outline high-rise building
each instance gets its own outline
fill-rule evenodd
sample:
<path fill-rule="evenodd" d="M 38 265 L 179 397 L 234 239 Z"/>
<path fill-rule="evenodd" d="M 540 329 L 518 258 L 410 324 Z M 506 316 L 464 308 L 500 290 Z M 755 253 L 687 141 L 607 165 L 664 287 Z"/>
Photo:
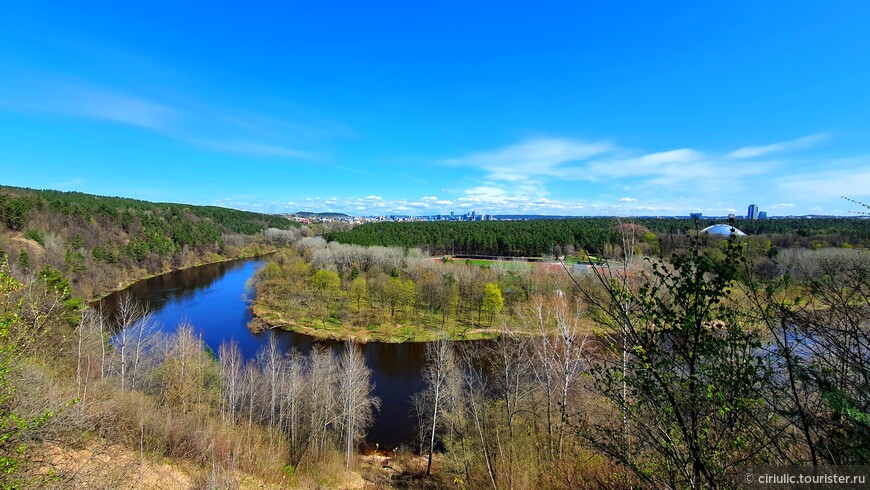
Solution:
<path fill-rule="evenodd" d="M 697 219 L 698 220 L 702 219 L 702 213 L 698 212 L 699 213 L 691 213 L 689 214 L 689 218 L 693 220 Z"/>
<path fill-rule="evenodd" d="M 754 219 L 752 220 L 758 219 L 759 207 L 755 204 L 751 204 L 748 208 L 747 219 Z"/>
<path fill-rule="evenodd" d="M 758 215 L 758 219 L 767 219 L 768 217 L 768 216 L 766 211 L 759 211 Z"/>
<path fill-rule="evenodd" d="M 471 221 L 475 221 L 476 219 L 476 214 L 475 210 L 472 210 L 471 213 Z"/>

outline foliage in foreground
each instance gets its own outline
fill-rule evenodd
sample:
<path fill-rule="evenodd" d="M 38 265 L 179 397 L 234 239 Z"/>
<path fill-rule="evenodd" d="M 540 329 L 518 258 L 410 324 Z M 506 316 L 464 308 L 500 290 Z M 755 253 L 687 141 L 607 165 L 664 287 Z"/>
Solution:
<path fill-rule="evenodd" d="M 854 250 L 803 251 L 781 255 L 777 265 L 782 273 L 773 279 L 759 279 L 736 241 L 730 241 L 724 255 L 699 245 L 667 263 L 653 261 L 648 269 L 604 270 L 577 283 L 584 301 L 569 307 L 558 297 L 523 312 L 519 324 L 540 326 L 539 335 L 518 338 L 507 331 L 495 341 L 457 346 L 434 344 L 427 349 L 426 389 L 415 398 L 421 455 L 442 447 L 443 469 L 470 487 L 512 488 L 557 487 L 735 488 L 740 486 L 742 465 L 823 465 L 868 464 L 870 439 L 870 257 Z M 576 325 L 577 308 L 583 308 L 606 328 L 596 338 L 585 337 Z"/>
<path fill-rule="evenodd" d="M 274 342 L 264 348 L 254 361 L 243 363 L 237 345 L 222 346 L 220 362 L 188 324 L 169 336 L 161 334 L 145 309 L 125 299 L 112 318 L 102 318 L 92 310 L 85 311 L 74 325 L 69 324 L 71 308 L 63 303 L 63 294 L 41 279 L 28 284 L 14 280 L 4 265 L 0 270 L 0 386 L 3 395 L 0 399 L 0 480 L 4 487 L 136 487 L 136 477 L 157 458 L 168 458 L 190 484 L 214 487 L 234 487 L 246 480 L 275 484 L 283 482 L 307 486 L 328 485 L 344 467 L 354 465 L 357 443 L 361 440 L 378 400 L 371 398 L 370 374 L 359 354 L 349 347 L 342 359 L 320 349 L 308 356 L 279 352 Z M 334 469 L 324 474 L 320 469 L 324 464 Z"/>

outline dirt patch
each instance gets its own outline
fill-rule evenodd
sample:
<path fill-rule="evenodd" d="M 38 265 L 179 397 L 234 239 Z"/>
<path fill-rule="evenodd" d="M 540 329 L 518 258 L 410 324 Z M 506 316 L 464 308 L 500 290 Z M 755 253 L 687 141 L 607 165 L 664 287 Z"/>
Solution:
<path fill-rule="evenodd" d="M 444 488 L 444 484 L 437 478 L 438 458 L 433 461 L 433 477 L 426 477 L 425 472 L 427 461 L 427 456 L 419 456 L 400 451 L 398 455 L 393 454 L 392 451 L 387 451 L 361 456 L 360 465 L 360 472 L 369 484 L 368 488 L 387 489 L 411 489 Z"/>
<path fill-rule="evenodd" d="M 44 249 L 38 242 L 23 237 L 23 236 L 20 232 L 12 237 L 12 241 L 20 246 L 24 249 L 26 249 L 28 254 L 34 256 L 42 255 L 44 253 Z"/>
<path fill-rule="evenodd" d="M 192 487 L 191 471 L 175 465 L 155 462 L 126 448 L 113 444 L 104 444 L 96 443 L 80 449 L 67 448 L 52 444 L 44 446 L 41 453 L 44 464 L 38 472 L 45 480 L 46 486 L 62 488 L 74 487 L 91 488 L 144 489 L 184 489 Z"/>

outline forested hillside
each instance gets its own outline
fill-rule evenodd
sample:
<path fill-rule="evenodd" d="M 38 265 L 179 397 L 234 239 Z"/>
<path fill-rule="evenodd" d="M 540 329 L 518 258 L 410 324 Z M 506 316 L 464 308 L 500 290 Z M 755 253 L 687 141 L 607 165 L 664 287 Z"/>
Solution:
<path fill-rule="evenodd" d="M 609 245 L 621 244 L 620 226 L 628 222 L 641 226 L 639 239 L 652 245 L 664 235 L 684 234 L 689 231 L 700 229 L 721 221 L 672 218 L 637 218 L 618 220 L 614 218 L 577 218 L 571 219 L 514 221 L 446 222 L 389 222 L 364 224 L 349 231 L 328 233 L 323 236 L 329 241 L 368 246 L 374 245 L 429 248 L 431 254 L 447 253 L 516 256 L 536 256 L 553 253 L 555 247 L 579 249 L 600 253 Z M 796 245 L 813 248 L 848 245 L 866 247 L 870 242 L 870 221 L 857 218 L 821 218 L 813 219 L 740 220 L 735 225 L 749 235 L 767 235 L 774 246 L 784 248 Z"/>
<path fill-rule="evenodd" d="M 297 225 L 281 217 L 217 207 L 153 202 L 72 192 L 0 187 L 0 251 L 7 254 L 15 274 L 24 275 L 42 270 L 47 266 L 57 270 L 70 279 L 78 295 L 92 296 L 138 278 L 172 269 L 225 258 L 261 253 L 261 249 L 252 236 L 268 228 L 286 229 Z"/>

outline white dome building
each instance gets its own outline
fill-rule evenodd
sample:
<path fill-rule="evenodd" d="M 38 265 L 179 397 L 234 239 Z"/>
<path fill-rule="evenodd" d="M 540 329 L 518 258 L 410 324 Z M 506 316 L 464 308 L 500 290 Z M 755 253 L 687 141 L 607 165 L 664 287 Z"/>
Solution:
<path fill-rule="evenodd" d="M 740 236 L 746 236 L 746 234 L 740 230 L 735 227 L 725 224 L 716 224 L 701 230 L 701 233 L 727 237 L 731 235 Z"/>

